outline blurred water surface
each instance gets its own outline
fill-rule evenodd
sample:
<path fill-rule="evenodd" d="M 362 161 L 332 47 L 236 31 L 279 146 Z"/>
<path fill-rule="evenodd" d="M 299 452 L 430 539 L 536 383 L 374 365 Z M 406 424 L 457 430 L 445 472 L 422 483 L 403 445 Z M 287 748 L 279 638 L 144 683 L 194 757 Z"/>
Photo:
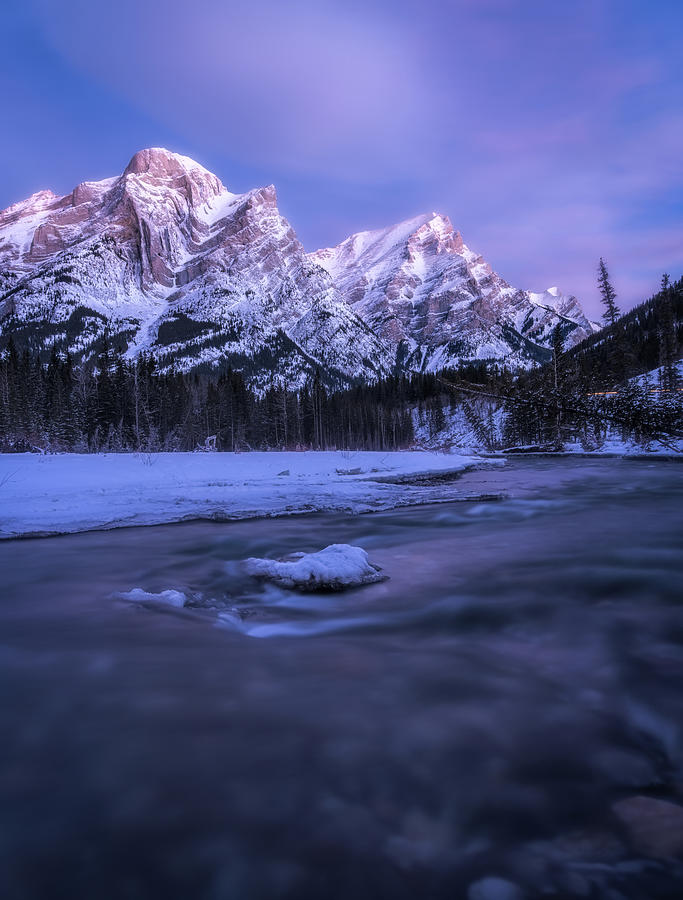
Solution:
<path fill-rule="evenodd" d="M 677 849 L 643 842 L 614 811 L 618 801 L 640 795 L 683 805 L 683 465 L 672 462 L 530 458 L 511 461 L 504 469 L 474 471 L 439 489 L 443 503 L 360 516 L 318 515 L 222 524 L 201 522 L 0 544 L 0 887 L 3 897 L 136 898 L 425 898 L 559 896 L 654 898 L 683 897 L 683 870 Z M 297 595 L 249 580 L 240 563 L 246 558 L 315 550 L 334 542 L 359 544 L 390 580 L 338 595 Z M 185 610 L 128 603 L 114 595 L 134 589 L 183 591 L 191 601 Z M 507 495 L 496 502 L 455 501 L 476 493 Z"/>

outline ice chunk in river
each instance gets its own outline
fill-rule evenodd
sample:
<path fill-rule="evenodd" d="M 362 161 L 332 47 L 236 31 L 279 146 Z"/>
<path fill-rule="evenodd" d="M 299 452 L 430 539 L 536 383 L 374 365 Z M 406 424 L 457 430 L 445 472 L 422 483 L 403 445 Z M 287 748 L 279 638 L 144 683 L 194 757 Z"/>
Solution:
<path fill-rule="evenodd" d="M 137 603 L 146 603 L 148 602 L 164 604 L 180 608 L 185 605 L 187 599 L 184 593 L 172 589 L 166 590 L 159 593 L 153 593 L 147 592 L 139 588 L 135 588 L 130 591 L 119 593 L 118 596 L 129 601 Z"/>
<path fill-rule="evenodd" d="M 318 591 L 341 590 L 345 588 L 377 582 L 384 580 L 387 576 L 381 574 L 379 567 L 369 562 L 367 553 L 362 548 L 346 544 L 333 544 L 318 552 L 309 554 L 297 553 L 280 560 L 251 558 L 246 560 L 247 571 L 250 575 L 271 580 L 283 587 L 308 591 Z"/>

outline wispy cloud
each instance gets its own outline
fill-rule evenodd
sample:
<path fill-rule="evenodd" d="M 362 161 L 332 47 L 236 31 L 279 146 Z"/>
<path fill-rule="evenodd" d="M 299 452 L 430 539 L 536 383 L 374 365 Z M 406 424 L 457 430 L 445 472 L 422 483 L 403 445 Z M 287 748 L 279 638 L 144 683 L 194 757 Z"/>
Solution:
<path fill-rule="evenodd" d="M 644 0 L 578 0 L 570 5 L 537 0 L 380 0 L 263 0 L 258 5 L 241 0 L 121 0 L 115 5 L 82 0 L 27 0 L 32 27 L 40 29 L 43 43 L 77 80 L 100 90 L 100 112 L 117 103 L 111 129 L 118 144 L 128 134 L 131 154 L 151 134 L 178 135 L 179 150 L 195 150 L 204 162 L 220 161 L 223 180 L 239 189 L 249 186 L 239 179 L 257 176 L 278 183 L 286 210 L 309 244 L 328 244 L 343 238 L 347 229 L 380 225 L 436 206 L 449 214 L 466 236 L 506 277 L 522 286 L 541 287 L 554 282 L 581 295 L 592 312 L 598 311 L 593 279 L 596 256 L 607 255 L 627 306 L 655 287 L 660 267 L 676 268 L 683 221 L 683 113 L 683 70 L 678 45 L 683 17 L 681 4 L 663 3 L 655 10 Z M 94 114 L 79 103 L 82 123 Z"/>
<path fill-rule="evenodd" d="M 289 2 L 258 4 L 176 0 L 140 5 L 138 0 L 123 0 L 106 8 L 81 0 L 65 0 L 59 16 L 44 18 L 47 38 L 70 62 L 158 118 L 192 133 L 193 137 L 237 159 L 246 158 L 284 169 L 366 181 L 389 178 L 406 169 L 407 159 L 422 152 L 435 153 L 438 138 L 430 128 L 438 112 L 425 61 L 415 50 L 407 33 L 382 17 L 355 14 L 343 4 Z"/>

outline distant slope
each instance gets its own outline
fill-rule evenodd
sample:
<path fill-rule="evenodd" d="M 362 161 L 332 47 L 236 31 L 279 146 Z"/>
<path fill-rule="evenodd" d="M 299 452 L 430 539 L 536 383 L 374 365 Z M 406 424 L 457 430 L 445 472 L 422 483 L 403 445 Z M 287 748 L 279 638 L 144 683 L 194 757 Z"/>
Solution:
<path fill-rule="evenodd" d="M 612 375 L 614 354 L 618 351 L 622 355 L 624 377 L 634 377 L 658 368 L 661 364 L 661 331 L 664 318 L 664 305 L 670 303 L 676 336 L 679 360 L 683 355 L 683 277 L 672 284 L 667 295 L 661 291 L 623 315 L 614 326 L 608 326 L 599 333 L 591 336 L 569 351 L 568 357 L 585 377 L 590 377 L 597 383 L 609 384 Z"/>
<path fill-rule="evenodd" d="M 490 265 L 467 247 L 447 217 L 433 212 L 382 230 L 354 234 L 336 247 L 318 251 L 309 257 L 329 272 L 348 303 L 379 335 L 397 349 L 401 347 L 410 366 L 434 371 L 470 359 L 494 359 L 522 365 L 547 359 L 550 333 L 558 323 L 562 328 L 566 346 L 572 346 L 598 329 L 586 319 L 576 298 L 562 295 L 555 287 L 539 294 L 513 288 L 491 269 Z"/>

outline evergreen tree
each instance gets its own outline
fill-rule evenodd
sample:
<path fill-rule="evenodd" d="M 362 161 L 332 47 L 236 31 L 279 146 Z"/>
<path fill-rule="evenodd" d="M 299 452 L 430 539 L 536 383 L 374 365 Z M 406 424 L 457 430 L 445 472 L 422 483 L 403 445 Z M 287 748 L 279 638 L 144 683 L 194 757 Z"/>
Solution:
<path fill-rule="evenodd" d="M 559 449 L 563 447 L 562 434 L 561 393 L 563 386 L 562 371 L 563 337 L 561 324 L 558 323 L 554 328 L 551 335 L 551 342 L 553 353 L 552 366 L 553 364 L 553 376 L 554 398 L 556 405 L 554 442 L 556 447 Z"/>
<path fill-rule="evenodd" d="M 558 323 L 553 329 L 551 336 L 551 343 L 553 355 L 552 364 L 553 362 L 553 374 L 554 386 L 556 390 L 559 388 L 561 379 L 561 365 L 560 361 L 563 351 L 563 343 L 562 326 Z"/>
<path fill-rule="evenodd" d="M 599 444 L 608 427 L 619 427 L 626 436 L 657 437 L 680 433 L 683 393 L 668 391 L 660 394 L 629 388 L 605 392 L 605 382 L 614 375 L 615 342 L 624 341 L 632 349 L 634 375 L 656 367 L 660 359 L 669 359 L 675 369 L 676 342 L 664 353 L 664 334 L 677 338 L 676 329 L 683 316 L 683 280 L 673 285 L 666 278 L 663 291 L 622 318 L 616 336 L 612 327 L 570 351 L 563 351 L 561 327 L 552 333 L 553 357 L 544 367 L 516 374 L 486 362 L 475 362 L 440 373 L 396 374 L 373 383 L 332 390 L 327 373 L 318 371 L 296 392 L 274 377 L 257 390 L 247 386 L 241 373 L 230 369 L 217 373 L 182 373 L 169 368 L 159 371 L 150 356 L 129 363 L 104 339 L 98 356 L 77 364 L 54 348 L 48 360 L 25 348 L 20 356 L 11 338 L 0 353 L 0 448 L 9 451 L 41 450 L 116 451 L 190 450 L 207 446 L 207 436 L 218 450 L 270 449 L 283 447 L 393 450 L 411 446 L 415 432 L 440 442 L 449 432 L 450 419 L 465 420 L 483 446 L 493 449 L 502 445 L 559 445 L 570 436 Z"/>
<path fill-rule="evenodd" d="M 603 317 L 605 324 L 613 326 L 617 323 L 620 313 L 616 303 L 616 293 L 609 279 L 608 271 L 605 262 L 601 256 L 599 263 L 598 276 L 598 284 L 599 290 L 605 310 Z"/>
<path fill-rule="evenodd" d="M 660 382 L 662 389 L 669 391 L 677 390 L 679 381 L 677 365 L 678 345 L 673 306 L 673 292 L 670 282 L 669 275 L 665 273 L 662 278 L 661 289 L 663 300 L 661 307 L 660 325 L 659 332 L 661 373 Z"/>
<path fill-rule="evenodd" d="M 601 256 L 598 271 L 598 286 L 604 308 L 603 321 L 610 329 L 612 333 L 612 341 L 605 346 L 609 355 L 607 362 L 607 369 L 610 376 L 610 380 L 615 379 L 618 384 L 626 379 L 626 345 L 622 338 L 621 329 L 619 324 L 620 312 L 616 303 L 616 293 L 610 281 L 606 265 Z"/>

